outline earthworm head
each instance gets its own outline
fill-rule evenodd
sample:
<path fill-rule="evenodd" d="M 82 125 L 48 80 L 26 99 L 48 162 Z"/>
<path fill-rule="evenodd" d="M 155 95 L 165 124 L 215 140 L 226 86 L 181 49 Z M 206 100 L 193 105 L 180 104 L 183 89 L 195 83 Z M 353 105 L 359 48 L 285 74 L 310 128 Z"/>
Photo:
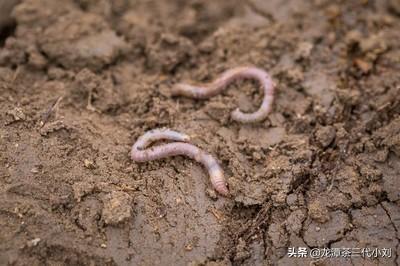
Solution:
<path fill-rule="evenodd" d="M 177 83 L 172 87 L 171 92 L 172 96 L 176 96 L 185 95 L 185 92 L 190 91 L 191 86 L 187 84 L 181 83 Z"/>
<path fill-rule="evenodd" d="M 237 108 L 231 112 L 231 116 L 234 118 L 239 116 L 243 114 L 242 110 L 241 112 L 239 108 Z"/>
<path fill-rule="evenodd" d="M 226 183 L 225 186 L 220 187 L 216 188 L 217 192 L 221 194 L 221 195 L 225 197 L 229 197 L 231 196 L 229 192 L 229 188 L 228 190 L 227 185 Z"/>
<path fill-rule="evenodd" d="M 213 178 L 212 181 L 214 187 L 217 192 L 222 195 L 226 197 L 229 197 L 230 195 L 229 191 L 228 186 L 224 179 L 219 178 L 217 179 Z"/>
<path fill-rule="evenodd" d="M 189 142 L 191 139 L 192 138 L 188 135 L 183 135 L 182 138 L 182 140 L 180 141 L 185 142 Z"/>
<path fill-rule="evenodd" d="M 182 83 L 178 83 L 173 86 L 171 90 L 171 95 L 174 96 L 182 96 L 190 98 L 201 99 L 208 98 L 207 92 L 206 88 L 188 84 Z"/>

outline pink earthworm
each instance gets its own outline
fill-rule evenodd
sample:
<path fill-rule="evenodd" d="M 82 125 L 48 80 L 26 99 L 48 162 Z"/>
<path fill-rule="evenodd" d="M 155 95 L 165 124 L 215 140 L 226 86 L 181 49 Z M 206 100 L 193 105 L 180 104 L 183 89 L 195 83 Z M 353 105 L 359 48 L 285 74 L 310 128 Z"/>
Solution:
<path fill-rule="evenodd" d="M 168 129 L 155 129 L 147 132 L 139 138 L 133 146 L 132 145 L 131 156 L 132 160 L 138 162 L 144 162 L 163 158 L 171 156 L 183 155 L 187 156 L 204 165 L 209 173 L 211 182 L 215 190 L 224 196 L 228 196 L 229 192 L 224 176 L 223 171 L 216 160 L 208 153 L 189 143 L 183 143 L 190 140 L 190 136 Z M 169 143 L 145 149 L 148 145 L 157 140 L 173 140 L 178 142 Z"/>
<path fill-rule="evenodd" d="M 259 122 L 265 119 L 270 111 L 274 96 L 274 89 L 275 85 L 270 76 L 267 72 L 259 68 L 258 67 L 247 67 L 239 67 L 228 70 L 221 74 L 219 78 L 210 83 L 202 85 L 192 85 L 184 83 L 177 83 L 172 89 L 171 96 L 183 96 L 198 99 L 206 99 L 216 95 L 223 91 L 229 84 L 236 80 L 243 79 L 255 79 L 259 81 L 264 91 L 264 95 L 262 103 L 259 109 L 253 113 L 244 113 L 237 108 L 231 114 L 232 119 L 239 122 L 244 123 Z"/>

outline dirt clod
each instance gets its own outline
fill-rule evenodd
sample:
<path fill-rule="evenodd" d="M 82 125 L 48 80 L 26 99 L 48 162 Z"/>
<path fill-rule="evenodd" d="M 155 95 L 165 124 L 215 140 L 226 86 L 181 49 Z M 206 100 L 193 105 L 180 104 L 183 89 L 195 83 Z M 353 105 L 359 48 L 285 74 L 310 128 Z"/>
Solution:
<path fill-rule="evenodd" d="M 322 201 L 316 200 L 314 201 L 312 201 L 308 206 L 309 214 L 312 219 L 320 223 L 324 223 L 328 221 L 330 218 L 329 212 L 326 205 L 321 202 Z"/>
<path fill-rule="evenodd" d="M 336 131 L 334 127 L 330 126 L 326 126 L 324 127 L 320 127 L 322 128 L 318 129 L 315 135 L 316 139 L 322 147 L 326 148 L 327 147 L 332 143 L 335 138 L 336 134 Z"/>
<path fill-rule="evenodd" d="M 82 197 L 83 197 L 89 194 L 94 190 L 95 186 L 91 183 L 85 182 L 78 182 L 73 184 L 72 187 L 73 192 L 75 200 L 76 200 L 79 202 L 81 201 Z"/>
<path fill-rule="evenodd" d="M 322 224 L 320 223 L 306 221 L 305 224 L 306 224 L 305 228 L 304 237 L 305 242 L 310 246 L 322 246 L 327 244 L 333 241 L 336 241 L 340 239 L 344 236 L 345 232 L 349 227 L 349 219 L 347 215 L 341 211 L 331 213 L 331 217 L 332 217 L 330 221 Z"/>
<path fill-rule="evenodd" d="M 109 193 L 104 197 L 103 202 L 102 218 L 103 218 L 106 224 L 112 225 L 116 225 L 125 221 L 131 218 L 132 214 L 132 199 L 130 195 L 124 192 L 117 191 Z"/>
<path fill-rule="evenodd" d="M 27 117 L 26 116 L 22 109 L 23 108 L 17 107 L 13 109 L 6 112 L 6 113 L 9 117 L 8 122 L 7 120 L 6 125 L 10 124 L 14 122 L 22 121 L 26 120 Z"/>

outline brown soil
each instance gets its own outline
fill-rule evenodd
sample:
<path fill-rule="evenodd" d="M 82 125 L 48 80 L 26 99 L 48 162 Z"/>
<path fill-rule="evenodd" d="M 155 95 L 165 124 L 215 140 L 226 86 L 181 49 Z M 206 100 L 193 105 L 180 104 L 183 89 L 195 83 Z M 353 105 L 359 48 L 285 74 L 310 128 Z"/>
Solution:
<path fill-rule="evenodd" d="M 310 265 L 398 265 L 400 261 L 400 3 L 396 0 L 355 0 L 351 1 L 307 0 L 238 0 L 232 1 L 158 0 L 24 0 L 13 10 L 15 25 L 0 42 L 0 265 Z M 239 105 L 243 111 L 254 111 L 263 97 L 255 83 L 245 81 L 234 84 L 221 95 L 205 101 L 170 97 L 169 92 L 173 83 L 184 80 L 204 82 L 214 79 L 222 71 L 239 65 L 255 65 L 269 71 L 278 85 L 273 110 L 265 122 L 244 126 L 231 120 L 228 114 Z M 129 155 L 131 145 L 145 130 L 167 127 L 192 135 L 194 143 L 217 157 L 226 173 L 232 198 L 217 197 L 210 186 L 207 173 L 200 165 L 184 156 L 138 164 L 131 161 Z M 393 257 L 368 260 L 358 258 L 312 262 L 308 259 L 294 259 L 287 256 L 288 247 L 392 248 Z"/>

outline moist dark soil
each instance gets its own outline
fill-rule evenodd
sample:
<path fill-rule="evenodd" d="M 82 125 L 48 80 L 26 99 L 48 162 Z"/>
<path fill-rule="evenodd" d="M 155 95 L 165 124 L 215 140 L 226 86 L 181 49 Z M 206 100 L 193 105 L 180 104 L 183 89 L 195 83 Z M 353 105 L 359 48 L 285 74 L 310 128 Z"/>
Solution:
<path fill-rule="evenodd" d="M 12 26 L 1 34 L 0 62 L 0 265 L 368 265 L 399 265 L 400 259 L 400 2 L 396 0 L 311 0 L 209 0 L 98 0 L 24 0 L 12 10 Z M 132 145 L 146 130 L 165 127 L 191 135 L 192 143 L 215 155 L 224 170 L 231 194 L 227 199 L 214 193 L 204 167 L 188 158 L 181 156 L 139 164 L 132 161 L 129 155 Z M 225 70 L 242 65 L 253 65 L 269 71 L 277 86 L 272 112 L 264 122 L 242 125 L 230 119 L 230 112 L 239 106 L 245 113 L 257 110 L 263 95 L 256 82 L 237 81 L 220 95 L 207 100 L 196 100 L 170 96 L 170 90 L 175 82 L 209 82 Z M 330 259 L 288 258 L 289 247 L 324 248 L 392 248 L 392 258 L 363 259 L 359 257 Z"/>

